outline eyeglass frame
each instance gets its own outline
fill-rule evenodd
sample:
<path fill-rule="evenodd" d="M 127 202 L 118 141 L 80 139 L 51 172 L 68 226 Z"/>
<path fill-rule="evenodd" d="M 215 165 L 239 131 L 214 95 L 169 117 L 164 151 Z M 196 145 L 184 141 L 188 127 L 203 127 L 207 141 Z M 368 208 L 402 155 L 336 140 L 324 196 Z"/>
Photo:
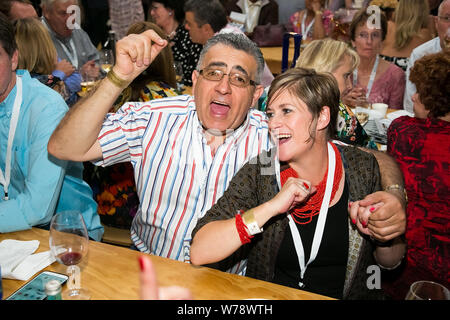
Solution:
<path fill-rule="evenodd" d="M 224 77 L 226 74 L 228 77 L 228 83 L 236 87 L 243 88 L 247 88 L 249 85 L 256 86 L 260 84 L 255 81 L 250 79 L 248 79 L 248 83 L 246 85 L 242 86 L 237 85 L 231 82 L 231 78 L 230 75 L 237 74 L 241 76 L 249 77 L 247 76 L 249 75 L 241 74 L 237 72 L 230 71 L 228 74 L 224 71 L 220 69 L 216 68 L 213 68 L 207 67 L 198 71 L 200 75 L 201 75 L 206 79 L 210 81 L 214 81 L 217 82 L 221 81 Z M 216 80 L 210 79 L 206 77 L 202 72 L 206 70 L 211 70 L 218 71 L 221 75 L 220 79 Z"/>
<path fill-rule="evenodd" d="M 377 40 L 378 39 L 382 39 L 382 35 L 381 32 L 376 31 L 369 34 L 370 33 L 367 33 L 361 32 L 356 35 L 357 38 L 359 38 L 363 39 L 367 41 L 369 38 L 370 36 L 371 41 Z M 372 36 L 374 35 L 378 35 L 376 37 Z"/>
<path fill-rule="evenodd" d="M 450 17 L 448 16 L 437 16 L 439 20 L 440 19 L 444 21 L 444 22 L 449 23 L 450 21 Z"/>

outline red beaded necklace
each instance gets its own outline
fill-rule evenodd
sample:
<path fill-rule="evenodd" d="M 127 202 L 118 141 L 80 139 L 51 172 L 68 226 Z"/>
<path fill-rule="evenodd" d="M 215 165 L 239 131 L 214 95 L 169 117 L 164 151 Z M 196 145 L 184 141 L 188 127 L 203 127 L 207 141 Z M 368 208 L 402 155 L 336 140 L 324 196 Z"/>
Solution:
<path fill-rule="evenodd" d="M 323 199 L 325 191 L 327 179 L 328 169 L 327 167 L 324 177 L 320 183 L 316 186 L 317 192 L 309 198 L 307 202 L 295 207 L 290 212 L 294 221 L 298 224 L 307 224 L 311 222 L 313 217 L 319 213 Z M 339 184 L 342 177 L 343 170 L 342 169 L 342 161 L 339 152 L 334 144 L 332 144 L 336 157 L 336 161 L 335 172 L 332 191 L 330 202 L 332 201 L 336 193 L 339 188 Z M 289 177 L 299 178 L 296 171 L 290 167 L 280 172 L 281 187 L 282 187 Z"/>

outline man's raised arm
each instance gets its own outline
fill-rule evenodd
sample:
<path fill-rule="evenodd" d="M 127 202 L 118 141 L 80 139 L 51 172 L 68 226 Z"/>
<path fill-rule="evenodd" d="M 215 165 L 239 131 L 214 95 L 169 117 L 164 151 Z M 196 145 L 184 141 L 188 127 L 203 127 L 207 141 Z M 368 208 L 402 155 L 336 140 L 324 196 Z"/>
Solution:
<path fill-rule="evenodd" d="M 125 37 L 116 43 L 116 63 L 106 78 L 101 81 L 88 95 L 71 108 L 54 131 L 48 143 L 48 152 L 61 160 L 88 161 L 102 158 L 101 148 L 97 140 L 105 116 L 120 94 L 137 76 L 147 68 L 163 48 L 167 45 L 167 41 L 162 39 L 152 29 L 138 35 L 134 34 Z"/>

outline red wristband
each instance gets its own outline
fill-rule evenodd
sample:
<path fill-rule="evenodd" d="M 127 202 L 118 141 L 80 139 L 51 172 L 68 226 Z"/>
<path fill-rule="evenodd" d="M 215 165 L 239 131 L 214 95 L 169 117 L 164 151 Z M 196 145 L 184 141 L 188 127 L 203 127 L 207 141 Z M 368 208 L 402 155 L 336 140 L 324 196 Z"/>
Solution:
<path fill-rule="evenodd" d="M 241 214 L 242 210 L 240 210 L 237 214 L 235 218 L 236 223 L 236 227 L 242 244 L 245 244 L 251 242 L 251 240 L 253 237 L 254 236 L 250 235 L 245 224 L 244 223 Z"/>

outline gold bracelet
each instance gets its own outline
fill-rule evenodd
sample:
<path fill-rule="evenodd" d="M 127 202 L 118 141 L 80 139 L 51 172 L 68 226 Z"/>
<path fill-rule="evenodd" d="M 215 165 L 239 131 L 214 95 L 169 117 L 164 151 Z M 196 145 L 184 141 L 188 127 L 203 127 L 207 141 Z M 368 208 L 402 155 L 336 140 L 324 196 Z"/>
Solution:
<path fill-rule="evenodd" d="M 251 209 L 242 214 L 242 217 L 243 221 L 247 228 L 251 236 L 262 232 L 263 230 L 263 228 L 259 228 L 259 227 L 254 216 L 253 210 Z"/>
<path fill-rule="evenodd" d="M 404 187 L 397 184 L 392 184 L 394 185 L 390 185 L 385 188 L 385 191 L 395 190 L 399 190 L 399 191 L 403 192 L 405 199 L 406 202 L 408 202 L 408 199 L 406 189 Z"/>
<path fill-rule="evenodd" d="M 113 84 L 119 88 L 123 89 L 127 87 L 129 83 L 129 81 L 124 80 L 119 77 L 113 70 L 111 67 L 111 70 L 107 73 L 107 77 Z"/>

